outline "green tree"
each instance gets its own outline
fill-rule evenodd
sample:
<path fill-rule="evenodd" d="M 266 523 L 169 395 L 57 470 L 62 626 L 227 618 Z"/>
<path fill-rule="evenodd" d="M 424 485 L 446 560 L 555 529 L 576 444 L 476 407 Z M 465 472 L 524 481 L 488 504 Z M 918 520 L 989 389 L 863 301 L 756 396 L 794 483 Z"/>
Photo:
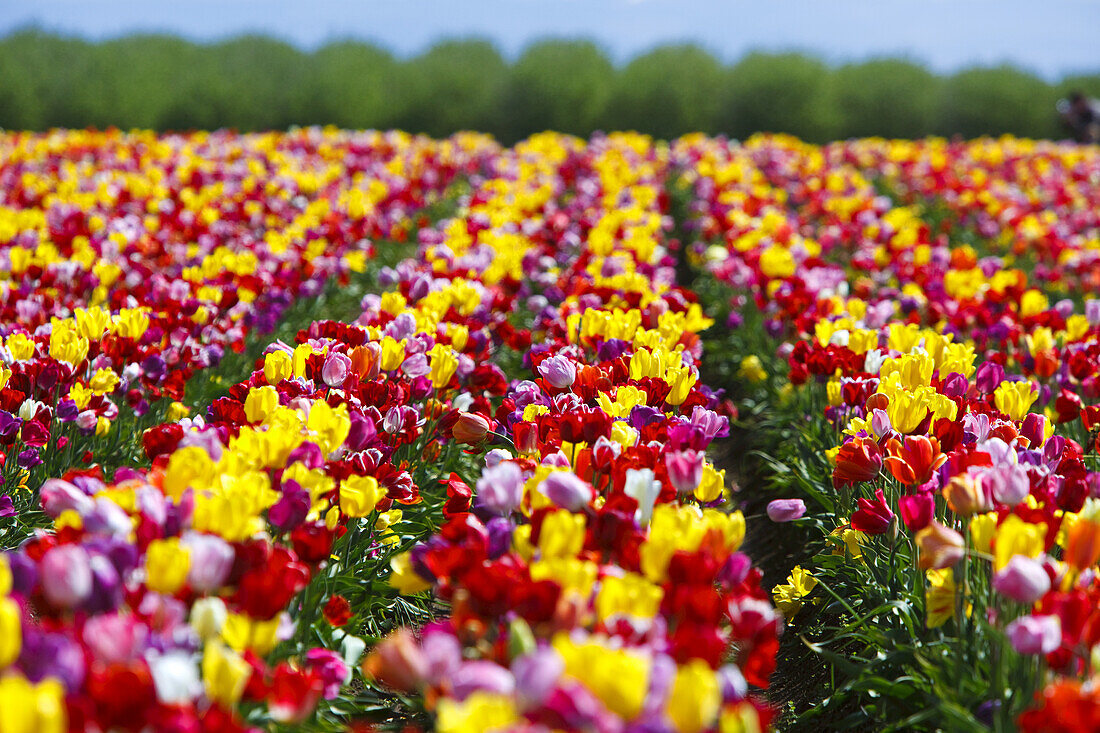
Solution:
<path fill-rule="evenodd" d="M 599 125 L 610 95 L 613 69 L 605 54 L 592 42 L 551 40 L 536 43 L 528 47 L 513 67 L 503 98 L 502 135 L 506 141 L 514 141 L 539 131 L 552 130 L 584 136 L 590 135 Z"/>
<path fill-rule="evenodd" d="M 283 129 L 294 124 L 300 124 L 310 116 L 307 109 L 309 75 L 306 56 L 289 44 L 260 36 L 244 36 L 203 48 L 213 67 L 202 65 L 183 80 L 192 91 L 202 81 L 208 85 L 205 102 L 211 104 L 223 114 L 220 125 L 245 130 Z"/>
<path fill-rule="evenodd" d="M 400 74 L 402 93 L 405 97 L 403 111 L 397 120 L 398 126 L 413 132 L 424 132 L 437 137 L 445 136 L 462 129 L 494 130 L 498 123 L 499 102 L 508 71 L 506 64 L 494 44 L 484 40 L 452 40 L 437 44 L 428 51 L 404 64 Z"/>
<path fill-rule="evenodd" d="M 948 78 L 942 85 L 935 124 L 936 132 L 947 135 L 958 134 L 968 138 L 990 135 L 1012 134 L 1031 137 L 1049 137 L 1057 134 L 1055 107 L 1057 92 L 1049 85 L 1032 75 L 1010 66 L 991 68 L 975 68 L 962 71 Z"/>
<path fill-rule="evenodd" d="M 713 132 L 716 128 L 719 96 L 723 85 L 723 68 L 712 55 L 694 45 L 677 45 L 658 48 L 633 60 L 616 77 L 605 116 L 606 129 L 632 129 L 669 140 L 692 131 Z"/>
<path fill-rule="evenodd" d="M 310 63 L 311 76 L 306 122 L 362 129 L 385 129 L 393 126 L 402 112 L 403 94 L 398 86 L 397 65 L 391 54 L 374 46 L 353 41 L 344 41 L 326 45 L 315 52 Z"/>
<path fill-rule="evenodd" d="M 731 69 L 720 104 L 719 129 L 742 139 L 756 132 L 786 132 L 810 141 L 823 142 L 831 137 L 836 126 L 837 114 L 829 70 L 822 62 L 796 53 L 776 54 L 752 53 Z"/>
<path fill-rule="evenodd" d="M 906 61 L 890 59 L 878 59 L 863 63 L 843 66 L 834 72 L 833 85 L 839 118 L 837 132 L 839 137 L 855 137 L 878 136 L 893 138 L 912 138 L 927 134 L 931 128 L 936 105 L 937 79 L 923 67 Z"/>

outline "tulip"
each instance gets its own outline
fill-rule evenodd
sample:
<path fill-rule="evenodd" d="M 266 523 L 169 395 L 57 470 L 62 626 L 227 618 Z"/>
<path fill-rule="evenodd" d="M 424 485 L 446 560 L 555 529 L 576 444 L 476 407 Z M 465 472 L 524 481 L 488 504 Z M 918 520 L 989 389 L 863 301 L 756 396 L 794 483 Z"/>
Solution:
<path fill-rule="evenodd" d="M 319 678 L 322 684 L 322 694 L 325 699 L 330 700 L 335 699 L 339 694 L 340 688 L 351 679 L 351 670 L 343 658 L 336 652 L 321 648 L 312 648 L 305 655 L 305 666 Z"/>
<path fill-rule="evenodd" d="M 566 389 L 574 383 L 577 371 L 575 363 L 567 357 L 559 355 L 554 355 L 542 361 L 538 366 L 538 372 L 549 384 L 558 389 Z"/>
<path fill-rule="evenodd" d="M 9 666 L 18 658 L 22 647 L 22 633 L 21 610 L 18 604 L 10 598 L 0 597 L 0 671 Z"/>
<path fill-rule="evenodd" d="M 512 695 L 515 690 L 515 679 L 510 671 L 491 661 L 479 660 L 463 662 L 451 679 L 453 694 L 455 699 L 461 700 L 478 691 L 506 695 Z"/>
<path fill-rule="evenodd" d="M 887 531 L 895 514 L 887 506 L 883 492 L 880 488 L 875 494 L 875 500 L 873 501 L 861 497 L 857 499 L 858 508 L 851 518 L 851 525 L 853 529 L 870 534 L 882 534 Z"/>
<path fill-rule="evenodd" d="M 291 357 L 287 352 L 280 350 L 276 350 L 269 353 L 265 356 L 263 370 L 265 379 L 269 385 L 276 386 L 292 375 L 292 370 Z"/>
<path fill-rule="evenodd" d="M 991 499 L 983 488 L 983 484 L 964 474 L 953 477 L 943 489 L 942 494 L 946 500 L 950 509 L 961 517 L 969 517 L 975 514 L 988 512 L 993 508 Z"/>
<path fill-rule="evenodd" d="M 490 429 L 490 423 L 486 418 L 477 413 L 461 412 L 457 421 L 453 427 L 452 434 L 455 440 L 460 443 L 473 446 L 484 441 Z"/>
<path fill-rule="evenodd" d="M 512 662 L 512 671 L 516 681 L 516 690 L 522 699 L 535 706 L 541 704 L 549 695 L 559 680 L 564 669 L 564 663 L 560 655 L 551 648 L 543 648 L 526 655 L 518 657 Z"/>
<path fill-rule="evenodd" d="M 842 445 L 836 457 L 836 463 L 833 474 L 833 483 L 835 489 L 872 480 L 877 477 L 883 464 L 882 454 L 876 442 L 869 438 L 857 437 Z"/>
<path fill-rule="evenodd" d="M 915 533 L 925 528 L 933 519 L 935 507 L 934 498 L 930 492 L 919 492 L 913 495 L 903 496 L 899 499 L 899 511 L 903 522 L 910 531 Z"/>
<path fill-rule="evenodd" d="M 363 672 L 365 676 L 399 692 L 412 692 L 417 690 L 423 685 L 428 669 L 427 659 L 423 655 L 412 634 L 408 629 L 402 628 L 390 634 L 377 644 L 363 663 Z"/>
<path fill-rule="evenodd" d="M 150 655 L 148 662 L 158 701 L 166 705 L 185 705 L 192 702 L 202 694 L 203 688 L 196 666 L 189 653 L 172 652 L 164 655 Z"/>
<path fill-rule="evenodd" d="M 166 594 L 175 594 L 186 582 L 191 563 L 190 549 L 175 538 L 169 539 L 153 540 L 147 550 L 145 563 L 147 578 L 146 583 L 150 590 Z"/>
<path fill-rule="evenodd" d="M 1047 420 L 1045 416 L 1037 413 L 1028 413 L 1021 426 L 1021 435 L 1029 440 L 1029 447 L 1037 450 L 1045 442 L 1046 434 Z"/>
<path fill-rule="evenodd" d="M 386 496 L 386 489 L 380 485 L 375 477 L 351 475 L 341 483 L 339 497 L 340 510 L 348 517 L 365 517 L 374 510 L 378 502 Z"/>
<path fill-rule="evenodd" d="M 83 547 L 75 545 L 60 545 L 48 551 L 43 557 L 40 564 L 41 575 L 40 580 L 43 593 L 48 601 L 54 606 L 65 609 L 74 608 L 86 600 L 92 592 L 93 580 L 89 556 Z"/>
<path fill-rule="evenodd" d="M 770 502 L 767 506 L 766 511 L 769 518 L 774 522 L 780 523 L 793 521 L 803 516 L 806 511 L 805 503 L 800 499 L 778 499 Z"/>
<path fill-rule="evenodd" d="M 638 508 L 635 513 L 635 520 L 643 527 L 649 524 L 653 514 L 653 510 L 661 489 L 661 482 L 655 479 L 655 472 L 651 469 L 627 469 L 624 484 L 624 494 L 638 501 Z"/>
<path fill-rule="evenodd" d="M 1024 616 L 1013 621 L 1006 628 L 1007 635 L 1014 649 L 1021 654 L 1030 655 L 1048 654 L 1058 649 L 1062 641 L 1061 625 L 1059 617 L 1051 615 L 1041 616 Z"/>
<path fill-rule="evenodd" d="M 241 698 L 248 680 L 252 673 L 252 666 L 242 657 L 219 642 L 211 641 L 205 644 L 201 667 L 206 692 L 210 699 L 229 709 Z"/>
<path fill-rule="evenodd" d="M 212 593 L 221 587 L 231 571 L 235 557 L 233 547 L 216 535 L 189 532 L 182 537 L 181 545 L 189 551 L 191 560 L 186 581 L 195 593 Z"/>
<path fill-rule="evenodd" d="M 1044 595 L 1051 587 L 1051 580 L 1042 563 L 1022 555 L 1014 555 L 1002 569 L 994 575 L 993 586 L 996 591 L 1013 600 L 1021 603 L 1032 604 Z"/>
<path fill-rule="evenodd" d="M 1072 524 L 1067 532 L 1066 544 L 1063 559 L 1071 566 L 1076 569 L 1081 570 L 1092 567 L 1100 560 L 1100 505 L 1100 500 L 1089 498 L 1086 502 L 1077 520 Z"/>
<path fill-rule="evenodd" d="M 700 484 L 702 477 L 704 454 L 693 450 L 685 450 L 666 453 L 665 460 L 669 480 L 679 493 L 684 494 L 693 492 Z"/>
<path fill-rule="evenodd" d="M 934 521 L 916 534 L 915 540 L 919 553 L 919 565 L 923 570 L 947 568 L 954 565 L 962 559 L 965 553 L 965 543 L 963 537 L 957 532 L 937 522 Z"/>
<path fill-rule="evenodd" d="M 1003 382 L 1005 375 L 1005 369 L 997 363 L 990 361 L 982 363 L 977 369 L 975 376 L 975 384 L 979 391 L 985 394 L 990 394 Z"/>
<path fill-rule="evenodd" d="M 503 461 L 484 470 L 476 485 L 477 495 L 476 506 L 498 515 L 508 515 L 520 506 L 524 483 L 522 469 L 513 461 Z"/>
<path fill-rule="evenodd" d="M 939 444 L 936 439 L 923 436 L 906 435 L 903 442 L 892 438 L 887 444 L 889 456 L 884 460 L 892 475 L 900 482 L 908 486 L 922 485 L 930 480 L 934 471 L 938 469 L 946 460 L 946 456 L 939 452 Z"/>
<path fill-rule="evenodd" d="M 546 496 L 556 505 L 572 512 L 577 512 L 581 510 L 591 502 L 595 495 L 594 490 L 590 484 L 569 471 L 554 471 L 543 481 L 538 486 L 538 490 Z"/>
<path fill-rule="evenodd" d="M 328 354 L 323 364 L 322 371 L 322 379 L 328 386 L 336 388 L 344 384 L 352 369 L 352 361 L 346 354 L 333 351 Z"/>
<path fill-rule="evenodd" d="M 218 637 L 224 627 L 228 617 L 228 612 L 224 601 L 216 597 L 206 597 L 198 600 L 192 606 L 189 624 L 201 641 L 206 642 Z"/>
<path fill-rule="evenodd" d="M 985 494 L 991 495 L 993 499 L 1010 507 L 1016 506 L 1026 499 L 1030 492 L 1030 481 L 1027 470 L 1022 465 L 1008 465 L 984 471 L 978 475 L 977 479 Z"/>

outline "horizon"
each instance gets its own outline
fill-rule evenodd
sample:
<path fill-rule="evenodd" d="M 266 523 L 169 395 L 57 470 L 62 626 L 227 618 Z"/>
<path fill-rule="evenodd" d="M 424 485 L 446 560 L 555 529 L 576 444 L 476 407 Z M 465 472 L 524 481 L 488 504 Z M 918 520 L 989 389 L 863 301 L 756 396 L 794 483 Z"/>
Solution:
<path fill-rule="evenodd" d="M 222 3 L 206 0 L 154 7 L 125 0 L 42 0 L 29 8 L 12 0 L 0 0 L 0 37 L 31 29 L 96 42 L 136 35 L 167 34 L 198 43 L 213 43 L 244 35 L 262 35 L 281 40 L 308 52 L 335 41 L 355 40 L 376 45 L 402 59 L 413 58 L 440 41 L 477 38 L 491 42 L 508 61 L 514 61 L 529 44 L 546 39 L 592 40 L 619 66 L 659 46 L 687 43 L 702 47 L 724 63 L 735 62 L 752 52 L 799 52 L 815 56 L 832 66 L 886 57 L 918 62 L 939 75 L 972 67 L 1008 64 L 1050 80 L 1100 71 L 1100 54 L 1096 54 L 1093 29 L 1100 27 L 1100 4 L 1074 0 L 1057 0 L 1040 9 L 1023 2 L 903 0 L 882 6 L 858 0 L 814 4 L 803 0 L 779 0 L 764 7 L 751 3 L 696 0 L 485 0 L 473 6 L 430 0 L 387 3 L 320 0 L 307 7 L 285 0 Z"/>

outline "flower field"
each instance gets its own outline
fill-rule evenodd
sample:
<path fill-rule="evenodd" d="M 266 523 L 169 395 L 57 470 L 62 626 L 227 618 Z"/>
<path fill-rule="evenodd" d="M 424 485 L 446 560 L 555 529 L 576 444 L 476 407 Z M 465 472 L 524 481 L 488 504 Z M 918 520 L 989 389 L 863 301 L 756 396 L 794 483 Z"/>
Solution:
<path fill-rule="evenodd" d="M 757 136 L 741 143 L 694 134 L 665 144 L 637 134 L 535 135 L 510 148 L 470 132 L 444 138 L 312 128 L 282 134 L 91 132 L 0 133 L 0 476 L 0 731 L 440 730 L 756 733 L 765 730 L 1100 730 L 1100 575 L 1100 149 L 1009 138 L 968 141 L 861 139 L 815 147 L 786 136 Z"/>

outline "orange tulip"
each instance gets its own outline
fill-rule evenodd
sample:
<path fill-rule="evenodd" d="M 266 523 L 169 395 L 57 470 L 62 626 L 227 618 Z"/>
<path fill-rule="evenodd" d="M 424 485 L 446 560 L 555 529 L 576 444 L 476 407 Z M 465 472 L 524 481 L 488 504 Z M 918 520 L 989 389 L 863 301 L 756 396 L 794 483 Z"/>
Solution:
<path fill-rule="evenodd" d="M 903 443 L 894 438 L 887 443 L 888 456 L 885 462 L 892 475 L 900 482 L 909 486 L 925 484 L 931 477 L 933 472 L 946 462 L 946 455 L 940 453 L 938 441 L 934 438 L 910 435 L 905 437 Z"/>

